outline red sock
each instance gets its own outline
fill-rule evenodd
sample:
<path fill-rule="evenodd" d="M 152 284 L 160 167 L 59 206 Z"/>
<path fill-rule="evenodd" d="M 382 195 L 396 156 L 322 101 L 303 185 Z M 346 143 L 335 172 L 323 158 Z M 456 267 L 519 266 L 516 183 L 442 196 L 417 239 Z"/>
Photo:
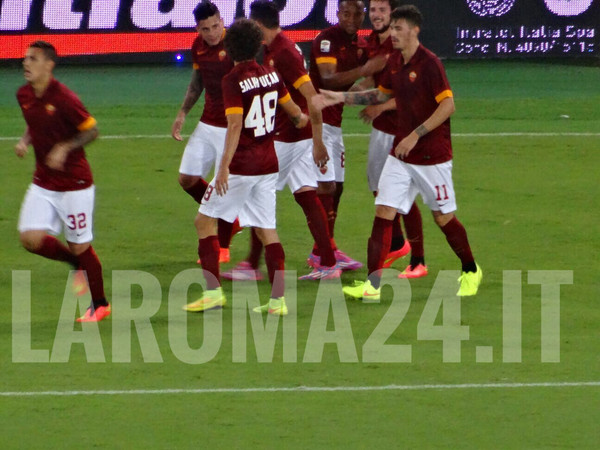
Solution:
<path fill-rule="evenodd" d="M 251 228 L 250 239 L 250 251 L 246 259 L 246 260 L 254 270 L 258 269 L 263 247 L 262 241 L 258 237 L 254 228 Z"/>
<path fill-rule="evenodd" d="M 316 191 L 312 190 L 294 194 L 295 201 L 302 207 L 308 226 L 318 248 L 319 254 L 321 258 L 320 264 L 329 267 L 335 265 L 336 261 L 328 231 L 327 217 L 321 203 L 318 200 Z"/>
<path fill-rule="evenodd" d="M 332 239 L 334 236 L 334 227 L 335 223 L 336 213 L 334 209 L 334 196 L 329 194 L 318 194 L 318 197 L 322 205 L 327 217 L 329 235 Z"/>
<path fill-rule="evenodd" d="M 60 261 L 69 263 L 75 267 L 78 267 L 78 260 L 77 256 L 73 255 L 67 246 L 66 246 L 54 236 L 46 235 L 43 239 L 40 248 L 35 251 L 34 253 L 52 260 Z"/>
<path fill-rule="evenodd" d="M 93 303 L 105 299 L 105 295 L 103 281 L 102 266 L 91 244 L 86 251 L 79 255 L 79 267 L 86 272 L 90 291 Z"/>
<path fill-rule="evenodd" d="M 371 235 L 368 242 L 368 261 L 367 261 L 369 277 L 375 288 L 379 287 L 379 277 L 376 277 L 375 283 L 371 278 L 371 274 L 382 268 L 389 249 L 390 248 L 393 220 L 389 220 L 378 217 L 375 217 L 373 224 Z"/>
<path fill-rule="evenodd" d="M 329 194 L 316 194 L 321 204 L 326 215 L 328 226 L 328 232 L 329 236 L 332 241 L 332 246 L 334 246 L 333 239 L 333 228 L 335 224 L 335 220 L 336 214 L 333 207 L 334 199 L 333 195 Z M 318 247 L 315 242 L 312 253 L 320 257 L 320 252 Z"/>
<path fill-rule="evenodd" d="M 217 289 L 220 285 L 219 250 L 219 243 L 216 234 L 203 239 L 199 239 L 198 253 L 207 283 L 207 290 Z"/>
<path fill-rule="evenodd" d="M 203 178 L 199 178 L 194 184 L 186 189 L 184 189 L 196 202 L 200 204 L 205 193 L 208 184 Z"/>
<path fill-rule="evenodd" d="M 283 296 L 285 287 L 284 282 L 285 254 L 281 243 L 277 242 L 265 246 L 265 259 L 268 270 L 269 280 L 272 286 L 271 298 L 278 298 Z"/>
<path fill-rule="evenodd" d="M 401 218 L 401 214 L 396 214 L 396 215 L 393 221 L 392 230 L 392 236 L 391 245 L 389 251 L 395 251 L 400 249 L 404 246 L 405 240 L 400 222 Z"/>
<path fill-rule="evenodd" d="M 424 247 L 423 236 L 422 219 L 420 211 L 416 203 L 413 204 L 408 214 L 403 216 L 403 220 L 406 232 L 406 236 L 411 245 L 411 257 L 424 258 Z"/>
<path fill-rule="evenodd" d="M 222 219 L 218 219 L 218 228 L 217 226 L 218 234 L 218 238 L 219 244 L 221 248 L 229 248 L 232 237 L 233 223 L 228 222 Z"/>
<path fill-rule="evenodd" d="M 474 263 L 474 259 L 470 247 L 466 231 L 461 222 L 454 216 L 445 226 L 441 227 L 442 232 L 445 234 L 446 238 L 452 249 L 459 258 L 463 266 Z"/>

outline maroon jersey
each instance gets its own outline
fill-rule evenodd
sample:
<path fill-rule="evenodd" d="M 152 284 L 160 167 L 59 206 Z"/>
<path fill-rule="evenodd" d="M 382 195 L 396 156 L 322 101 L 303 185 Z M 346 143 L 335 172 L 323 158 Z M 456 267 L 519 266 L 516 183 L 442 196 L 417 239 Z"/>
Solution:
<path fill-rule="evenodd" d="M 225 51 L 222 38 L 218 45 L 210 46 L 199 35 L 195 40 L 192 46 L 192 52 L 193 68 L 199 71 L 202 80 L 205 93 L 205 100 L 204 109 L 200 120 L 209 125 L 220 127 L 227 127 L 227 122 L 224 113 L 223 97 L 221 85 L 222 78 L 233 68 L 233 63 Z"/>
<path fill-rule="evenodd" d="M 280 32 L 275 38 L 269 46 L 265 48 L 264 59 L 264 65 L 268 67 L 275 68 L 280 75 L 294 102 L 301 108 L 304 113 L 308 113 L 307 101 L 298 89 L 303 84 L 311 81 L 306 69 L 305 62 L 300 49 L 296 44 Z M 286 113 L 282 108 L 278 108 L 277 111 L 275 127 L 275 140 L 285 142 L 296 142 L 312 138 L 312 131 L 310 125 L 300 129 L 296 128 L 288 118 Z"/>
<path fill-rule="evenodd" d="M 74 149 L 70 152 L 65 163 L 64 171 L 52 169 L 46 163 L 46 157 L 55 144 L 71 139 L 80 132 L 93 128 L 96 124 L 96 120 L 90 115 L 76 95 L 64 85 L 53 78 L 41 98 L 37 98 L 32 87 L 28 84 L 21 87 L 17 92 L 17 99 L 28 127 L 35 153 L 36 167 L 33 177 L 33 183 L 45 189 L 56 191 L 68 191 L 84 189 L 92 185 L 93 181 L 91 170 L 82 147 Z"/>
<path fill-rule="evenodd" d="M 237 148 L 229 168 L 231 174 L 246 175 L 260 175 L 278 172 L 278 162 L 273 143 L 277 104 L 284 104 L 292 98 L 275 70 L 261 65 L 254 61 L 238 63 L 222 81 L 225 114 L 242 114 L 243 126 Z"/>
<path fill-rule="evenodd" d="M 394 51 L 392 41 L 390 35 L 382 44 L 379 39 L 379 34 L 373 31 L 369 36 L 367 40 L 368 44 L 368 58 L 370 59 L 380 55 L 391 55 Z M 382 113 L 374 119 L 372 124 L 373 128 L 388 134 L 393 135 L 396 133 L 396 128 L 397 114 L 395 110 L 389 110 Z M 379 86 L 383 74 L 383 70 L 373 75 L 375 86 Z"/>
<path fill-rule="evenodd" d="M 396 99 L 398 120 L 395 136 L 393 152 L 398 143 L 407 136 L 432 115 L 442 100 L 453 96 L 443 65 L 436 55 L 421 45 L 417 51 L 406 65 L 400 52 L 394 53 L 384 71 L 379 89 L 385 93 L 394 95 Z M 411 164 L 422 165 L 430 165 L 442 163 L 452 159 L 452 151 L 450 131 L 450 118 L 420 139 L 404 161 Z"/>
<path fill-rule="evenodd" d="M 336 64 L 336 72 L 344 72 L 363 65 L 367 62 L 367 44 L 365 40 L 357 35 L 348 35 L 338 24 L 323 31 L 313 40 L 310 61 L 310 76 L 314 84 L 317 89 L 325 88 L 322 81 L 318 68 L 318 63 L 327 63 Z M 343 104 L 338 104 L 323 109 L 323 119 L 324 123 L 337 127 L 341 126 L 342 118 Z M 348 91 L 353 83 L 335 90 L 342 91 Z"/>

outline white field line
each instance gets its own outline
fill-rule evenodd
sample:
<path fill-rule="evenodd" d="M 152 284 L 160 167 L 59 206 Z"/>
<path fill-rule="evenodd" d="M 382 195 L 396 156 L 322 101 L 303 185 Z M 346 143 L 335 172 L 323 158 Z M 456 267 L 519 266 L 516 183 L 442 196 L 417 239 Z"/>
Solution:
<path fill-rule="evenodd" d="M 510 137 L 600 137 L 600 132 L 514 132 L 500 132 L 496 133 L 453 133 L 452 136 L 461 138 Z M 126 139 L 169 139 L 172 135 L 164 134 L 158 135 L 100 135 L 101 139 L 125 140 Z M 346 133 L 342 135 L 348 137 L 369 137 L 370 133 Z M 17 141 L 21 136 L 0 136 L 0 141 Z M 186 139 L 190 135 L 182 135 Z"/>
<path fill-rule="evenodd" d="M 363 386 L 334 386 L 328 387 L 308 386 L 286 387 L 240 388 L 175 389 L 141 389 L 119 390 L 41 391 L 28 391 L 0 392 L 0 397 L 27 397 L 58 396 L 73 396 L 148 395 L 181 394 L 236 394 L 301 392 L 357 392 L 380 391 L 407 391 L 440 390 L 485 389 L 519 389 L 542 388 L 591 387 L 600 387 L 600 381 L 588 381 L 586 382 L 543 382 L 521 383 L 494 383 L 472 384 L 439 384 L 405 385 Z"/>

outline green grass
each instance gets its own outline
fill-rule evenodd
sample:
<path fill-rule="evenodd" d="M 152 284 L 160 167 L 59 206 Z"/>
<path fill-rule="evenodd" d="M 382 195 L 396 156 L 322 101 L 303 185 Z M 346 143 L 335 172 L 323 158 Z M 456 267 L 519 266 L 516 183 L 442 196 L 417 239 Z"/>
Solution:
<path fill-rule="evenodd" d="M 454 180 L 459 202 L 458 216 L 466 226 L 473 251 L 485 274 L 480 294 L 461 303 L 461 325 L 469 327 L 469 339 L 462 342 L 460 363 L 443 363 L 442 342 L 417 339 L 418 325 L 440 270 L 458 270 L 459 264 L 426 209 L 422 207 L 429 277 L 411 282 L 410 305 L 402 322 L 399 315 L 387 344 L 412 345 L 411 363 L 363 362 L 363 346 L 393 303 L 388 287 L 380 304 L 368 305 L 343 300 L 336 284 L 298 282 L 296 315 L 291 316 L 297 324 L 296 362 L 283 362 L 284 337 L 279 329 L 271 363 L 258 362 L 250 319 L 246 319 L 246 362 L 233 362 L 233 349 L 242 335 L 232 307 L 222 311 L 221 345 L 211 362 L 193 365 L 180 361 L 173 350 L 180 341 L 169 333 L 183 330 L 190 347 L 201 348 L 209 323 L 218 322 L 219 314 L 191 315 L 176 314 L 180 305 L 201 291 L 198 286 L 168 292 L 178 273 L 196 267 L 195 204 L 177 185 L 177 171 L 184 144 L 165 138 L 101 139 L 87 149 L 97 186 L 94 245 L 104 265 L 107 291 L 112 292 L 117 271 L 140 271 L 126 276 L 133 281 L 147 280 L 131 289 L 132 308 L 144 306 L 155 312 L 148 323 L 129 329 L 126 318 L 115 316 L 99 325 L 104 363 L 88 362 L 83 344 L 73 343 L 67 363 L 16 363 L 12 348 L 12 270 L 31 270 L 31 348 L 52 354 L 67 280 L 66 267 L 25 252 L 19 245 L 16 228 L 19 206 L 31 176 L 33 157 L 20 161 L 12 154 L 13 140 L 0 140 L 1 201 L 0 206 L 0 294 L 5 306 L 0 314 L 1 392 L 98 390 L 246 388 L 472 384 L 600 381 L 598 251 L 597 169 L 600 126 L 598 68 L 509 62 L 447 62 L 448 74 L 456 96 Z M 600 386 L 313 392 L 230 392 L 193 394 L 0 397 L 4 448 L 196 448 L 200 446 L 223 448 L 367 448 L 597 448 Z M 102 135 L 167 135 L 189 80 L 189 67 L 61 67 L 56 76 L 77 91 L 98 121 Z M 337 242 L 347 253 L 364 261 L 374 208 L 365 175 L 367 136 L 347 137 L 347 181 L 336 229 Z M 528 283 L 529 270 L 573 271 L 573 282 L 560 287 L 560 363 L 541 363 L 541 286 Z M 522 363 L 503 362 L 503 274 L 505 270 L 522 271 Z M 286 268 L 304 273 L 310 238 L 301 211 L 287 190 L 278 199 L 278 227 L 286 253 Z M 0 137 L 18 136 L 24 127 L 13 95 L 22 78 L 18 69 L 0 70 Z M 341 339 L 345 353 L 328 342 L 318 363 L 303 362 L 319 345 L 309 344 L 323 316 L 312 312 L 331 296 L 335 305 L 335 321 L 330 310 L 327 330 L 342 332 L 346 316 L 352 332 Z M 464 134 L 503 132 L 597 133 L 590 136 L 485 136 Z M 368 133 L 368 128 L 355 119 L 357 109 L 346 109 L 345 132 Z M 243 259 L 247 248 L 246 231 L 233 241 L 232 260 Z M 476 362 L 477 346 L 493 346 L 493 363 Z M 365 269 L 343 275 L 343 283 L 366 277 Z M 199 114 L 198 108 L 190 114 L 184 132 L 191 133 Z M 114 362 L 124 349 L 131 351 L 130 362 Z M 268 282 L 257 286 L 262 298 L 269 294 Z M 128 305 L 128 298 L 113 299 L 113 306 Z M 225 289 L 231 299 L 232 284 L 225 282 Z M 163 362 L 146 362 L 151 355 Z"/>

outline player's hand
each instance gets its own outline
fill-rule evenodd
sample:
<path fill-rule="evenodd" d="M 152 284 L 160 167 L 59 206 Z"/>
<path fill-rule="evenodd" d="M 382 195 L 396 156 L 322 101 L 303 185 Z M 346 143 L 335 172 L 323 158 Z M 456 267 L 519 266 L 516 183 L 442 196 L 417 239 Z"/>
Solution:
<path fill-rule="evenodd" d="M 395 149 L 395 153 L 396 157 L 402 159 L 406 157 L 415 146 L 419 139 L 418 135 L 413 131 L 409 135 L 402 139 Z"/>
<path fill-rule="evenodd" d="M 65 167 L 65 163 L 67 159 L 69 152 L 69 147 L 64 143 L 56 143 L 47 155 L 46 160 L 46 164 L 52 169 L 57 170 L 64 171 Z"/>
<path fill-rule="evenodd" d="M 215 188 L 219 196 L 225 195 L 228 189 L 228 185 L 229 169 L 224 167 L 220 167 L 216 177 L 215 178 Z"/>
<path fill-rule="evenodd" d="M 321 110 L 329 106 L 344 102 L 344 97 L 342 92 L 337 92 L 325 90 L 320 90 L 320 94 L 314 95 L 311 100 L 314 107 L 317 109 Z"/>
<path fill-rule="evenodd" d="M 361 118 L 363 122 L 367 124 L 371 124 L 375 118 L 376 118 L 381 114 L 381 110 L 379 105 L 369 105 L 359 112 L 359 118 Z"/>
<path fill-rule="evenodd" d="M 28 152 L 28 145 L 22 140 L 20 140 L 15 146 L 15 153 L 19 158 L 23 158 Z"/>
<path fill-rule="evenodd" d="M 172 126 L 172 136 L 175 140 L 180 141 L 182 141 L 181 131 L 185 122 L 186 115 L 181 111 L 177 114 L 177 115 L 175 120 Z"/>
<path fill-rule="evenodd" d="M 378 55 L 373 58 L 369 59 L 361 69 L 361 75 L 364 77 L 372 76 L 374 74 L 382 71 L 385 67 L 389 58 L 389 55 Z"/>
<path fill-rule="evenodd" d="M 315 163 L 319 169 L 325 168 L 326 172 L 327 161 L 328 163 L 329 158 L 326 147 L 322 141 L 317 142 L 313 144 L 313 158 Z"/>

